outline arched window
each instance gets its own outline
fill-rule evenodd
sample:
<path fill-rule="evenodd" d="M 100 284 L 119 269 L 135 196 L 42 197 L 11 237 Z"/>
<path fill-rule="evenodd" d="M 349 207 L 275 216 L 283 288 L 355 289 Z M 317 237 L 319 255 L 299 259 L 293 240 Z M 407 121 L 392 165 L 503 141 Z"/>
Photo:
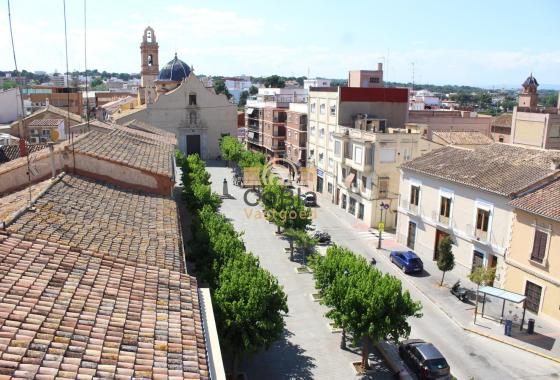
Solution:
<path fill-rule="evenodd" d="M 152 33 L 153 32 L 149 31 L 147 33 L 147 42 L 150 42 L 151 44 L 152 40 Z"/>
<path fill-rule="evenodd" d="M 152 54 L 149 54 L 148 57 L 148 66 L 152 66 L 153 64 L 153 59 Z"/>
<path fill-rule="evenodd" d="M 190 115 L 190 124 L 195 124 L 196 122 L 196 117 L 195 112 L 191 112 Z"/>

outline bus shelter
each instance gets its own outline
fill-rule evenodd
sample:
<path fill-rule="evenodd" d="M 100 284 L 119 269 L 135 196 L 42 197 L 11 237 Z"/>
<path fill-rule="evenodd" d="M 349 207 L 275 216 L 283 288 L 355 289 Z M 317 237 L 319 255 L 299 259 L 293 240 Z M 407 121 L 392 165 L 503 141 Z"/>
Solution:
<path fill-rule="evenodd" d="M 477 290 L 477 294 L 476 301 L 474 321 L 476 324 L 476 318 L 478 313 L 479 301 L 479 294 L 483 294 L 482 301 L 482 317 L 484 317 L 486 307 L 488 303 L 492 309 L 491 308 L 490 315 L 500 320 L 500 324 L 504 319 L 504 313 L 506 301 L 516 304 L 522 304 L 523 311 L 522 318 L 520 325 L 520 331 L 522 330 L 524 322 L 526 309 L 525 306 L 525 302 L 526 296 L 489 286 L 485 286 Z"/>

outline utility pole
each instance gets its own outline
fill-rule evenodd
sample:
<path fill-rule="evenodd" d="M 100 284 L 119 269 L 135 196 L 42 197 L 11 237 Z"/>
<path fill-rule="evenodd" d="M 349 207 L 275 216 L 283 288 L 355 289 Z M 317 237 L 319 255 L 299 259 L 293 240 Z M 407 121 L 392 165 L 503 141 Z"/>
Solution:
<path fill-rule="evenodd" d="M 415 67 L 414 65 L 418 62 L 412 62 L 413 70 L 412 85 L 412 91 L 414 91 L 414 79 Z"/>

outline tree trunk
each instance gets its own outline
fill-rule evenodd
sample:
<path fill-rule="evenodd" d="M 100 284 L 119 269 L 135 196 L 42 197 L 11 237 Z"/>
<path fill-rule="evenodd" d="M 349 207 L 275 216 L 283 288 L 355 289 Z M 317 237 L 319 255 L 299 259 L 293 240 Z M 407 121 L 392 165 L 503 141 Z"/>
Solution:
<path fill-rule="evenodd" d="M 237 380 L 238 374 L 238 356 L 236 355 L 234 355 L 232 361 L 232 368 L 231 379 L 229 380 Z"/>
<path fill-rule="evenodd" d="M 344 327 L 342 327 L 342 331 L 341 338 L 340 348 L 345 350 L 347 349 L 346 342 L 346 335 Z"/>
<path fill-rule="evenodd" d="M 281 232 L 280 225 L 277 226 L 278 232 L 279 235 Z"/>
<path fill-rule="evenodd" d="M 290 236 L 290 241 L 289 239 L 290 245 L 290 250 L 291 252 L 290 257 L 290 261 L 294 261 L 294 257 L 293 254 L 294 256 L 293 240 L 292 236 Z"/>
<path fill-rule="evenodd" d="M 442 277 L 441 281 L 440 286 L 442 286 L 444 278 L 445 272 L 446 271 L 442 271 Z"/>
<path fill-rule="evenodd" d="M 362 368 L 367 370 L 371 369 L 368 359 L 369 355 L 369 337 L 367 334 L 362 337 Z"/>

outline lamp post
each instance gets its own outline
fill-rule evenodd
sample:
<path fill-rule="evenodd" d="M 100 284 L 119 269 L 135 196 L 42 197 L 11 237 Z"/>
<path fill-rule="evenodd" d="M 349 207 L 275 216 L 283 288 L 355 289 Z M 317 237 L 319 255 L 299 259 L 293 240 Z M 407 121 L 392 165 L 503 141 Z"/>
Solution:
<path fill-rule="evenodd" d="M 385 206 L 384 202 L 381 202 L 380 206 L 381 208 L 380 222 L 384 221 L 383 220 L 383 211 L 385 210 Z M 378 249 L 381 249 L 382 239 L 382 229 L 380 229 L 379 232 L 379 238 L 378 245 Z"/>
<path fill-rule="evenodd" d="M 344 325 L 342 325 L 342 332 L 340 345 L 340 349 L 346 350 L 347 349 L 346 340 L 346 335 Z M 349 271 L 347 270 L 346 269 L 343 273 L 346 279 L 347 279 L 349 275 Z"/>
<path fill-rule="evenodd" d="M 290 261 L 294 261 L 294 257 L 293 256 L 294 252 L 293 243 L 293 238 L 292 234 L 289 235 L 290 249 L 291 252 L 290 257 Z M 290 225 L 290 226 L 292 230 L 291 232 L 293 233 L 293 226 L 294 220 L 289 216 L 291 220 Z M 292 212 L 296 212 L 296 210 L 294 206 L 292 206 L 290 210 L 290 215 L 291 213 Z"/>
<path fill-rule="evenodd" d="M 238 158 L 237 163 L 239 175 L 241 173 L 240 166 L 241 153 L 241 149 L 238 149 Z"/>

